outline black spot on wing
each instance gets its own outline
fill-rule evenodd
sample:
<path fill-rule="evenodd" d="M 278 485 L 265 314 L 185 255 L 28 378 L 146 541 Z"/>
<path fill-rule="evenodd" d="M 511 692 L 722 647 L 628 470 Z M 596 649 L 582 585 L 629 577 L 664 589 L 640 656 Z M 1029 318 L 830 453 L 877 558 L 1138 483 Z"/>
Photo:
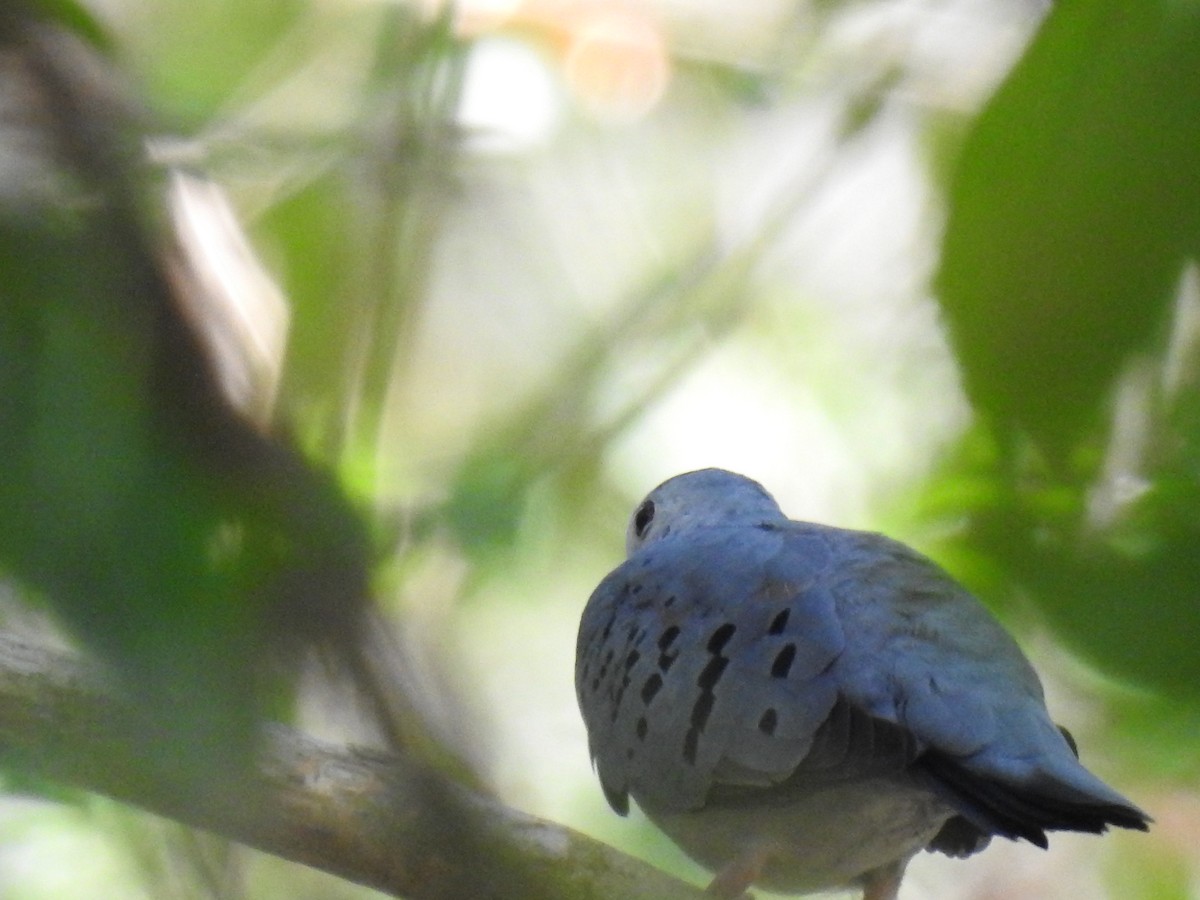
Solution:
<path fill-rule="evenodd" d="M 787 643 L 776 656 L 771 667 L 770 673 L 773 678 L 786 679 L 795 660 L 796 654 L 796 645 L 792 643 Z"/>
<path fill-rule="evenodd" d="M 706 649 L 711 654 L 721 654 L 729 640 L 732 638 L 736 631 L 736 626 L 732 623 L 727 622 L 715 630 L 710 637 Z"/>
<path fill-rule="evenodd" d="M 768 708 L 762 715 L 758 723 L 758 730 L 765 735 L 769 736 L 773 736 L 778 724 L 778 716 L 777 711 L 773 708 Z"/>
<path fill-rule="evenodd" d="M 671 653 L 671 648 L 680 633 L 679 627 L 673 625 L 664 630 L 657 643 L 660 653 L 658 661 L 658 667 L 664 674 L 669 671 L 679 654 L 678 649 Z"/>
<path fill-rule="evenodd" d="M 728 621 L 715 628 L 704 647 L 711 657 L 697 677 L 697 686 L 700 691 L 692 707 L 689 719 L 689 726 L 684 736 L 683 757 L 691 765 L 695 765 L 700 738 L 706 727 L 716 701 L 715 690 L 731 659 L 723 654 L 737 630 L 737 625 Z"/>
<path fill-rule="evenodd" d="M 613 608 L 604 625 L 600 633 L 600 642 L 602 644 L 608 640 L 610 636 L 616 620 L 619 609 L 619 604 L 614 604 Z"/>
<path fill-rule="evenodd" d="M 649 705 L 652 701 L 663 685 L 663 678 L 659 673 L 655 672 L 650 675 L 643 684 L 641 691 L 641 699 L 645 705 Z"/>
<path fill-rule="evenodd" d="M 711 695 L 729 663 L 730 659 L 720 656 L 714 656 L 706 665 L 700 674 L 697 682 L 702 692 L 702 696 Z"/>
<path fill-rule="evenodd" d="M 715 700 L 714 695 L 710 693 L 702 693 L 693 706 L 690 719 L 691 727 L 698 733 L 702 732 L 707 723 L 708 718 L 711 713 Z"/>
<path fill-rule="evenodd" d="M 607 677 L 611 664 L 615 655 L 615 651 L 613 648 L 609 648 L 604 655 L 598 674 L 599 679 L 603 680 Z"/>

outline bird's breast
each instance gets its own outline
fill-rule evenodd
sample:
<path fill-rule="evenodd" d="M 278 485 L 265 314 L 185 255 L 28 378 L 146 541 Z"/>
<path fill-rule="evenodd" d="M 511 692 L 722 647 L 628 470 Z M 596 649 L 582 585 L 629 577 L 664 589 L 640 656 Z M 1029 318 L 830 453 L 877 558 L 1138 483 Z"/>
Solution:
<path fill-rule="evenodd" d="M 689 812 L 662 812 L 646 809 L 646 815 L 695 861 L 717 872 L 742 856 L 763 854 L 766 861 L 756 885 L 769 890 L 802 893 L 834 889 L 856 883 L 869 871 L 910 857 L 927 846 L 953 811 L 926 789 L 897 779 L 879 778 L 825 787 L 805 795 L 794 796 L 787 804 L 712 806 Z"/>

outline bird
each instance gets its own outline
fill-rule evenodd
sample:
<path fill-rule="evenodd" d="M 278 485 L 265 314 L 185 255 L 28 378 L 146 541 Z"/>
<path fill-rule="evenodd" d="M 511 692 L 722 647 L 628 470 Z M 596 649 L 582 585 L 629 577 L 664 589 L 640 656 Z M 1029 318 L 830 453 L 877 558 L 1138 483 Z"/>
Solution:
<path fill-rule="evenodd" d="M 861 890 L 864 900 L 895 900 L 907 863 L 922 850 L 965 858 L 983 849 L 995 835 L 1047 847 L 1046 831 L 1104 832 L 1110 826 L 1147 831 L 1152 818 L 1081 765 L 1072 737 L 1050 719 L 1039 677 L 1015 641 L 981 602 L 931 559 L 881 534 L 790 520 L 758 481 L 711 467 L 679 475 L 660 484 L 637 506 L 627 527 L 627 558 L 599 583 L 582 612 L 576 650 L 575 685 L 593 763 L 610 807 L 626 816 L 632 797 L 652 823 L 714 876 L 706 891 L 721 900 L 743 897 L 751 886 L 793 895 L 840 889 Z"/>

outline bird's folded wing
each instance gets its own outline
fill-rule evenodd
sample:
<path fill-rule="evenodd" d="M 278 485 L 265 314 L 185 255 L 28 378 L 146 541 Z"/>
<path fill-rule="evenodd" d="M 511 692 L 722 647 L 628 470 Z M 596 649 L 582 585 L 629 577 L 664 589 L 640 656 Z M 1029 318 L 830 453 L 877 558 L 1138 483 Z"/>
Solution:
<path fill-rule="evenodd" d="M 856 707 L 907 730 L 924 748 L 913 771 L 983 833 L 1024 838 L 1045 847 L 1045 829 L 1101 831 L 1109 824 L 1143 829 L 1149 817 L 1085 769 L 1046 710 L 1040 680 L 1013 640 L 976 599 L 932 562 L 900 544 L 878 535 L 859 534 L 837 544 L 840 556 L 829 571 L 839 619 L 847 635 L 847 648 L 835 665 L 839 692 Z"/>
<path fill-rule="evenodd" d="M 581 626 L 575 683 L 590 737 L 592 755 L 611 804 L 621 812 L 631 791 L 644 805 L 667 811 L 702 807 L 714 785 L 766 786 L 786 779 L 805 758 L 838 699 L 833 667 L 846 644 L 830 593 L 820 585 L 829 554 L 821 540 L 801 552 L 784 552 L 785 535 L 773 528 L 714 529 L 684 542 L 666 538 L 635 554 L 600 584 L 589 603 Z"/>

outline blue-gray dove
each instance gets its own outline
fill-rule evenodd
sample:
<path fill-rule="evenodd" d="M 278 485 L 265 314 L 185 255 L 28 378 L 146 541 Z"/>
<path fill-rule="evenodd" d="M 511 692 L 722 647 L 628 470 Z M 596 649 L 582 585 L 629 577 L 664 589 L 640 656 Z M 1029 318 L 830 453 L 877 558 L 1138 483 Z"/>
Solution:
<path fill-rule="evenodd" d="M 882 535 L 789 520 L 759 483 L 728 471 L 706 468 L 661 483 L 636 509 L 627 531 L 627 559 L 600 583 L 583 612 L 577 643 L 576 687 L 593 761 L 609 804 L 624 816 L 632 796 L 652 821 L 697 862 L 716 873 L 708 892 L 720 898 L 738 898 L 753 884 L 788 894 L 861 887 L 865 900 L 894 900 L 907 862 L 923 848 L 963 857 L 982 849 L 994 834 L 1047 847 L 1046 830 L 1104 832 L 1109 825 L 1145 830 L 1151 818 L 1080 765 L 1071 738 L 1050 720 L 1038 676 L 1012 638 L 974 597 L 931 560 Z"/>

